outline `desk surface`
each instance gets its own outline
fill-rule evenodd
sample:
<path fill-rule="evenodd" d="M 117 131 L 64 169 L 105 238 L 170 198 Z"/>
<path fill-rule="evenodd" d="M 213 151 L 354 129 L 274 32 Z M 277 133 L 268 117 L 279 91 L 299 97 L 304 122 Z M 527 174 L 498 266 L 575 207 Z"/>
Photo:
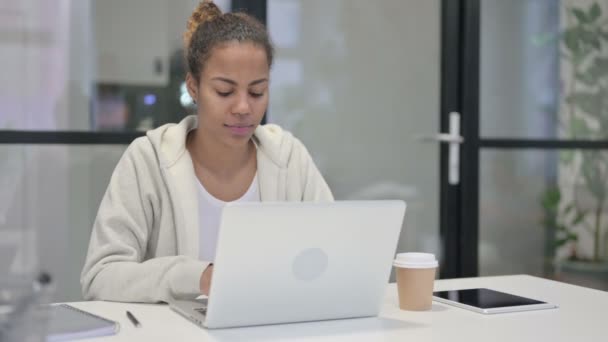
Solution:
<path fill-rule="evenodd" d="M 122 330 L 116 336 L 91 339 L 98 342 L 107 341 L 235 341 L 239 340 L 256 341 L 416 341 L 558 341 L 608 341 L 608 292 L 595 290 L 524 275 L 441 280 L 435 282 L 435 290 L 447 290 L 460 288 L 487 287 L 497 290 L 534 298 L 558 304 L 560 309 L 489 315 L 484 315 L 434 302 L 431 312 L 407 312 L 399 309 L 395 284 L 388 285 L 380 317 L 318 322 L 216 330 L 207 330 L 196 326 L 170 310 L 167 305 L 136 304 L 103 302 L 87 302 L 69 303 L 75 306 L 120 322 Z M 127 309 L 134 313 L 143 325 L 136 329 L 128 320 L 125 314 Z"/>

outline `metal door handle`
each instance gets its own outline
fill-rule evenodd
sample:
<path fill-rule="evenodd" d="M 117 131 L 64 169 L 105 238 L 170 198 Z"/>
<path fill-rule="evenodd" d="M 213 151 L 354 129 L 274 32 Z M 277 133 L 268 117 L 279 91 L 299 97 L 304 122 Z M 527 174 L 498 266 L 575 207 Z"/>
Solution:
<path fill-rule="evenodd" d="M 448 181 L 450 185 L 459 185 L 459 172 L 460 160 L 459 156 L 460 146 L 458 146 L 464 142 L 464 138 L 460 134 L 460 114 L 457 112 L 451 112 L 449 115 L 449 133 L 440 133 L 430 136 L 419 137 L 418 140 L 427 142 L 431 142 L 449 143 L 448 170 Z"/>

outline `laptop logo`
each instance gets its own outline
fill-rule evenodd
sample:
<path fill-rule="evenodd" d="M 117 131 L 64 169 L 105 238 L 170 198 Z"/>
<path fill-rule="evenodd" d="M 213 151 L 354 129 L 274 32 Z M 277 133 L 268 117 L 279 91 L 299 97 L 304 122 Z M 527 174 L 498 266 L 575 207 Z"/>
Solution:
<path fill-rule="evenodd" d="M 293 273 L 296 278 L 302 281 L 312 281 L 322 276 L 328 268 L 328 256 L 321 248 L 310 248 L 304 250 L 297 254 L 293 261 L 292 268 Z"/>

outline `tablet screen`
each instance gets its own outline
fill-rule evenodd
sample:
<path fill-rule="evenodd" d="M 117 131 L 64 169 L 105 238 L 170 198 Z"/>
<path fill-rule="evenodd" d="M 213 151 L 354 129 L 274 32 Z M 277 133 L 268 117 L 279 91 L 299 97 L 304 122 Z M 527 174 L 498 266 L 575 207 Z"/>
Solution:
<path fill-rule="evenodd" d="M 480 288 L 476 289 L 471 289 L 435 292 L 432 294 L 437 297 L 484 309 L 497 308 L 516 306 L 520 306 L 538 304 L 545 304 L 545 302 L 535 300 L 505 293 L 484 288 Z"/>

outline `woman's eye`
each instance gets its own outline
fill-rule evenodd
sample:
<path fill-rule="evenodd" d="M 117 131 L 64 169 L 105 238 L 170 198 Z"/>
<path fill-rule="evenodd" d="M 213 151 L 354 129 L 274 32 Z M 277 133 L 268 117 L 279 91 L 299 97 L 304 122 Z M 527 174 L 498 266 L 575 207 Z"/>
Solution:
<path fill-rule="evenodd" d="M 249 93 L 252 97 L 257 98 L 258 98 L 264 95 L 264 93 L 259 93 L 251 92 Z"/>
<path fill-rule="evenodd" d="M 232 94 L 232 91 L 227 92 L 223 92 L 217 91 L 217 94 L 222 97 L 227 97 Z"/>

